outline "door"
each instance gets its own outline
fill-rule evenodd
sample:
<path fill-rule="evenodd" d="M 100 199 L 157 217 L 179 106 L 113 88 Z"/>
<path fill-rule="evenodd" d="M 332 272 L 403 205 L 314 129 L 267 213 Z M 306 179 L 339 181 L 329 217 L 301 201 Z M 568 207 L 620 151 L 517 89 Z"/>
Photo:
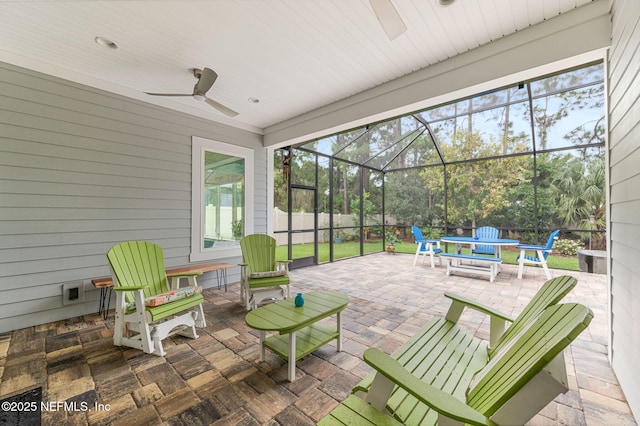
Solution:
<path fill-rule="evenodd" d="M 317 189 L 313 187 L 295 184 L 290 185 L 289 231 L 289 258 L 293 260 L 290 266 L 292 268 L 314 265 L 318 263 L 317 227 Z"/>

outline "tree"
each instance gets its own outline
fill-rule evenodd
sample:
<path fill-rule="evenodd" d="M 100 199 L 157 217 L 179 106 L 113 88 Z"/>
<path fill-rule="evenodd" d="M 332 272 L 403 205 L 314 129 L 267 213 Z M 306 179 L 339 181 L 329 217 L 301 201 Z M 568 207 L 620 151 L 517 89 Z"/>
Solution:
<path fill-rule="evenodd" d="M 477 161 L 461 162 L 447 166 L 447 221 L 455 227 L 469 222 L 474 228 L 478 219 L 491 219 L 495 212 L 500 210 L 509 202 L 514 187 L 524 182 L 527 163 L 527 157 L 505 157 L 482 161 L 481 158 L 493 157 L 501 155 L 504 144 L 513 145 L 525 143 L 515 137 L 501 143 L 483 140 L 479 133 L 456 132 L 451 144 L 442 144 L 441 148 L 445 159 L 478 159 Z M 433 192 L 442 192 L 443 185 L 441 168 L 426 168 L 420 174 L 426 187 Z M 517 152 L 517 148 L 512 147 L 512 152 Z"/>
<path fill-rule="evenodd" d="M 562 156 L 544 154 L 537 157 L 534 171 L 534 163 L 533 156 L 529 155 L 526 158 L 526 168 L 523 181 L 512 188 L 508 201 L 501 209 L 494 212 L 493 218 L 505 227 L 517 229 L 522 239 L 533 243 L 536 242 L 534 229 L 549 229 L 557 227 L 555 194 L 550 188 L 552 178 L 558 169 L 562 167 L 564 161 Z"/>
<path fill-rule="evenodd" d="M 439 186 L 436 182 L 431 182 L 431 185 L 426 185 L 418 169 L 390 172 L 385 175 L 385 215 L 393 217 L 400 223 L 422 226 L 431 226 L 436 221 L 443 222 L 443 204 L 442 167 L 438 167 L 431 175 L 440 182 L 439 188 L 435 191 L 431 188 Z"/>
<path fill-rule="evenodd" d="M 557 212 L 564 226 L 581 229 L 586 231 L 606 229 L 605 190 L 605 178 L 604 155 L 602 154 L 589 161 L 579 157 L 572 157 L 566 162 L 566 166 L 558 172 L 552 184 L 552 188 L 555 193 L 557 202 Z M 603 247 L 605 242 L 603 234 L 598 234 L 595 239 L 596 246 Z M 584 234 L 582 238 L 588 238 L 588 234 Z M 590 223 L 592 215 L 594 223 Z"/>

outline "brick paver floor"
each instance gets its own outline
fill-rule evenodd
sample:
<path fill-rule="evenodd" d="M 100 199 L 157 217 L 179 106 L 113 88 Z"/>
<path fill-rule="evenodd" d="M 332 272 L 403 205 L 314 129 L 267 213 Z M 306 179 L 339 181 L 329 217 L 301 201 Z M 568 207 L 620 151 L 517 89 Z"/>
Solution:
<path fill-rule="evenodd" d="M 494 284 L 487 279 L 461 275 L 447 277 L 443 265 L 432 270 L 426 265 L 412 266 L 413 256 L 381 253 L 328 264 L 291 271 L 293 293 L 325 289 L 341 291 L 352 299 L 343 316 L 345 340 L 342 352 L 336 352 L 334 343 L 325 346 L 297 362 L 296 381 L 288 383 L 286 362 L 269 352 L 264 362 L 258 362 L 258 336 L 243 323 L 245 312 L 239 302 L 239 284 L 230 285 L 227 293 L 216 288 L 205 290 L 205 310 L 208 325 L 196 340 L 176 336 L 165 340 L 165 358 L 145 354 L 137 350 L 112 346 L 113 314 L 106 321 L 96 314 L 0 334 L 0 399 L 42 386 L 44 401 L 68 402 L 61 409 L 42 412 L 42 424 L 139 425 L 147 424 L 224 425 L 312 425 L 334 408 L 370 370 L 360 357 L 366 348 L 374 346 L 391 353 L 433 316 L 443 316 L 450 305 L 442 293 L 449 291 L 464 294 L 516 316 L 545 280 L 541 269 L 527 267 L 524 280 L 517 280 L 517 266 L 504 265 Z M 605 276 L 555 270 L 553 275 L 568 274 L 578 277 L 578 287 L 564 300 L 584 303 L 594 311 L 595 317 L 588 329 L 571 345 L 566 354 L 570 391 L 556 399 L 531 420 L 531 425 L 636 425 L 635 421 L 607 358 L 607 292 Z M 460 322 L 481 337 L 488 338 L 488 317 L 466 310 Z"/>

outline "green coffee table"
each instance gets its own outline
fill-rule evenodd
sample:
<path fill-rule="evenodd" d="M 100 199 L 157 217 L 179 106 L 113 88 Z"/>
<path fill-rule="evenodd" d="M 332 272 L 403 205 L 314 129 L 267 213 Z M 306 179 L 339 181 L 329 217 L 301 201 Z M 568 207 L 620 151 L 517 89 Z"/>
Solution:
<path fill-rule="evenodd" d="M 337 350 L 342 351 L 341 311 L 345 309 L 350 299 L 342 293 L 329 291 L 318 291 L 303 294 L 305 302 L 302 307 L 296 307 L 293 298 L 288 299 L 260 307 L 248 313 L 245 318 L 246 324 L 250 327 L 259 331 L 261 348 L 260 355 L 260 361 L 264 361 L 266 347 L 288 361 L 288 377 L 291 382 L 295 380 L 295 364 L 297 360 L 307 355 L 332 340 L 337 339 Z M 323 324 L 317 324 L 320 320 L 328 317 L 337 314 L 337 325 L 333 327 Z M 267 338 L 266 332 L 277 332 Z"/>

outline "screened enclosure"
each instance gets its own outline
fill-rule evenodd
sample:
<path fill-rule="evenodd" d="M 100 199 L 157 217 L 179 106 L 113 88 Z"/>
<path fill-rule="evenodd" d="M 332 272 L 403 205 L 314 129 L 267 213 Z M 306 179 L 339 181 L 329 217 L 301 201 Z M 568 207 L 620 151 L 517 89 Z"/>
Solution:
<path fill-rule="evenodd" d="M 280 244 L 288 246 L 288 256 L 299 266 L 381 251 L 389 244 L 413 241 L 409 227 L 416 224 L 431 239 L 453 234 L 472 235 L 477 227 L 488 225 L 499 229 L 503 237 L 515 238 L 528 243 L 543 243 L 552 230 L 562 229 L 561 238 L 574 248 L 605 249 L 605 141 L 604 70 L 601 62 L 486 92 L 410 114 L 332 135 L 275 151 L 275 234 Z"/>

